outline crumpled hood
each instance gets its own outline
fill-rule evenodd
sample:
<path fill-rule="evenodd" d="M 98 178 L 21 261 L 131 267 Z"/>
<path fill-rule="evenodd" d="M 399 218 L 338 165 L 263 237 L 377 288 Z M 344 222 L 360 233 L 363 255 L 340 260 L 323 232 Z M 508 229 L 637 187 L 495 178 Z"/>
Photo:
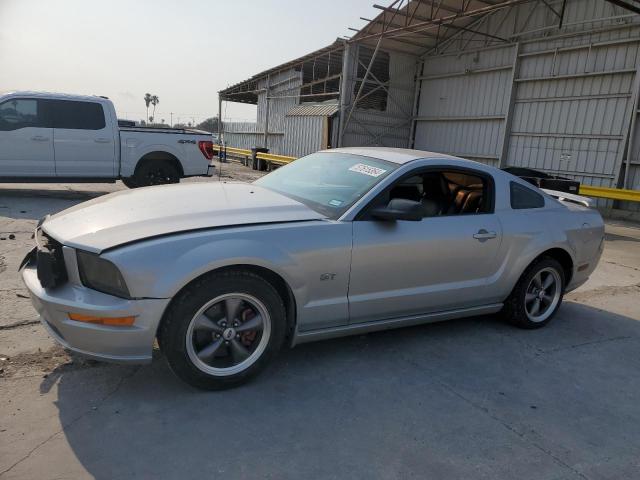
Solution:
<path fill-rule="evenodd" d="M 77 205 L 47 218 L 42 226 L 46 233 L 65 245 L 98 253 L 103 250 L 127 243 L 155 236 L 198 229 L 252 224 L 310 220 L 326 218 L 323 215 L 292 199 L 256 185 L 239 183 L 207 182 L 142 188 L 112 193 Z"/>

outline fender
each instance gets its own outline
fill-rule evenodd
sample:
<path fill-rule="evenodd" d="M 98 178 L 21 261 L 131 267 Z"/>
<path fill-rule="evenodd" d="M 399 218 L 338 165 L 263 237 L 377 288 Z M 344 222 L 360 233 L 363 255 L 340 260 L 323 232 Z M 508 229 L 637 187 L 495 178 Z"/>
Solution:
<path fill-rule="evenodd" d="M 137 298 L 170 298 L 176 295 L 182 288 L 195 279 L 213 270 L 234 265 L 251 265 L 266 268 L 281 276 L 291 288 L 295 295 L 304 289 L 304 281 L 296 276 L 295 272 L 299 270 L 294 259 L 281 248 L 275 245 L 268 245 L 253 239 L 211 238 L 211 234 L 194 233 L 196 234 L 156 239 L 109 252 L 103 256 L 119 266 L 132 295 Z M 149 256 L 158 258 L 157 266 L 150 271 Z M 140 258 L 139 251 L 144 250 L 144 258 Z M 177 257 L 174 252 L 181 252 Z"/>
<path fill-rule="evenodd" d="M 546 251 L 553 249 L 560 249 L 564 251 L 571 257 L 572 263 L 575 267 L 577 254 L 575 247 L 567 236 L 565 231 L 554 231 L 545 227 L 549 211 L 540 210 L 540 212 L 530 213 L 527 218 L 529 233 L 525 234 L 519 225 L 516 230 L 520 233 L 513 234 L 502 220 L 505 241 L 503 241 L 501 254 L 502 260 L 498 269 L 488 280 L 489 286 L 495 293 L 494 301 L 503 301 L 510 293 L 528 266 L 539 256 Z"/>
<path fill-rule="evenodd" d="M 165 152 L 170 154 L 177 158 L 183 170 L 185 170 L 184 160 L 183 156 L 184 152 L 181 152 L 178 147 L 167 144 L 158 144 L 146 145 L 140 149 L 138 146 L 140 142 L 137 138 L 125 138 L 121 146 L 122 152 L 120 172 L 121 176 L 126 177 L 133 175 L 140 160 L 146 155 L 153 152 Z"/>

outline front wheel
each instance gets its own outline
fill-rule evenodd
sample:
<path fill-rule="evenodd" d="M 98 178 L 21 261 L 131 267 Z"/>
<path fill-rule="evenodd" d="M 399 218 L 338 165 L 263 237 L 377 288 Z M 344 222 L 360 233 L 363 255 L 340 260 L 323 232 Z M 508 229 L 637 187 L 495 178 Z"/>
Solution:
<path fill-rule="evenodd" d="M 166 357 L 171 368 L 182 380 L 198 388 L 213 390 L 228 388 L 244 383 L 262 370 L 282 347 L 286 331 L 285 309 L 282 299 L 272 285 L 257 275 L 244 271 L 229 271 L 207 275 L 184 289 L 173 302 L 164 317 L 159 334 L 159 344 Z"/>
<path fill-rule="evenodd" d="M 124 185 L 130 189 L 137 188 L 138 185 L 136 183 L 133 177 L 125 177 L 121 179 Z"/>
<path fill-rule="evenodd" d="M 502 313 L 506 320 L 519 327 L 527 329 L 539 328 L 550 322 L 562 303 L 565 283 L 564 270 L 558 261 L 550 257 L 543 257 L 528 267 L 521 277 L 510 295 L 505 302 Z"/>

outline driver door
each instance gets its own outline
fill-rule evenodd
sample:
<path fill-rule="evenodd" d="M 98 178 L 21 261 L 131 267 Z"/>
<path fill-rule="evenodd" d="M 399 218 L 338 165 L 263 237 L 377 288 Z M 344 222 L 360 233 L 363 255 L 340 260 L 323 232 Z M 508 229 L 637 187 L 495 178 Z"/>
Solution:
<path fill-rule="evenodd" d="M 478 211 L 456 211 L 455 201 L 461 198 L 463 204 L 465 192 L 455 191 L 456 187 L 450 184 L 452 191 L 441 194 L 452 201 L 452 206 L 443 201 L 441 210 L 437 215 L 424 217 L 419 221 L 387 221 L 379 220 L 366 213 L 353 221 L 353 245 L 349 297 L 350 323 L 360 323 L 437 312 L 482 305 L 486 303 L 488 279 L 498 271 L 497 254 L 501 239 L 501 226 L 493 211 L 493 182 L 483 174 L 471 171 L 475 179 L 481 178 L 485 200 Z M 407 192 L 412 186 L 416 189 L 415 174 L 411 182 L 401 179 L 389 188 L 383 197 L 386 203 L 391 192 Z M 427 197 L 433 193 L 422 188 L 412 194 L 414 201 Z"/>
<path fill-rule="evenodd" d="M 41 100 L 30 98 L 10 98 L 0 104 L 0 177 L 55 177 L 55 170 L 53 140 L 53 130 L 48 119 Z"/>

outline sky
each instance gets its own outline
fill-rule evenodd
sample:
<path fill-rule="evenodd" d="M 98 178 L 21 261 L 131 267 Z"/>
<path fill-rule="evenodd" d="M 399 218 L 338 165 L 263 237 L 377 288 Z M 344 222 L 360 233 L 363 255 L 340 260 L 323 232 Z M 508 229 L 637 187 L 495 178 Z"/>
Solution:
<path fill-rule="evenodd" d="M 359 28 L 366 23 L 358 17 L 372 18 L 377 12 L 372 6 L 375 0 L 324 0 L 315 2 L 300 0 L 172 0 L 0 0 L 0 91 L 37 90 L 108 96 L 114 102 L 119 118 L 138 120 L 145 118 L 144 94 L 148 92 L 159 97 L 155 118 L 169 122 L 173 111 L 173 122 L 200 121 L 218 113 L 217 91 L 261 71 L 328 45 L 340 36 L 350 35 L 349 27 Z M 255 106 L 227 102 L 223 110 L 223 120 L 255 120 Z"/>

